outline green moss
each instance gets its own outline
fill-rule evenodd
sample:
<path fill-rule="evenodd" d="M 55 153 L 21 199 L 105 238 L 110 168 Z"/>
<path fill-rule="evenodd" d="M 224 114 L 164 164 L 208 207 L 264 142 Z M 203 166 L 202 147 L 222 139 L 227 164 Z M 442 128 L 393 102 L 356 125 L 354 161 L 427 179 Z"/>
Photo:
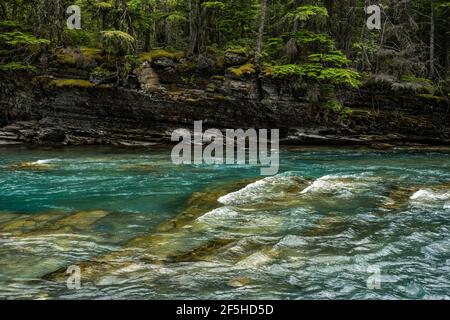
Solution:
<path fill-rule="evenodd" d="M 243 56 L 246 56 L 248 53 L 247 49 L 241 46 L 232 46 L 227 49 L 226 50 L 227 53 L 231 53 Z"/>
<path fill-rule="evenodd" d="M 49 76 L 35 76 L 37 77 L 33 77 L 32 80 L 31 79 L 33 85 L 35 85 L 48 86 L 51 81 L 53 81 L 53 77 Z"/>
<path fill-rule="evenodd" d="M 73 48 L 60 49 L 56 51 L 56 59 L 59 64 L 70 66 L 75 66 L 81 63 L 82 64 L 102 63 L 105 60 L 100 49 L 86 47 L 82 47 L 77 50 Z"/>
<path fill-rule="evenodd" d="M 435 103 L 444 103 L 448 101 L 445 97 L 432 95 L 433 94 L 417 94 L 418 97 L 431 101 Z"/>
<path fill-rule="evenodd" d="M 337 101 L 333 100 L 335 101 L 328 101 L 327 103 L 323 104 L 323 108 L 326 109 L 331 110 L 337 112 L 339 112 L 343 110 L 343 108 L 342 104 Z"/>
<path fill-rule="evenodd" d="M 213 80 L 224 81 L 225 79 L 225 77 L 223 76 L 217 75 L 215 75 L 210 78 Z"/>
<path fill-rule="evenodd" d="M 142 53 L 140 54 L 140 58 L 142 62 L 146 61 L 150 62 L 156 59 L 165 58 L 171 59 L 172 60 L 177 61 L 184 57 L 184 52 L 180 51 L 171 51 L 160 49 L 156 49 L 158 50 L 152 50 L 148 52 Z"/>
<path fill-rule="evenodd" d="M 75 65 L 75 57 L 72 51 L 67 51 L 63 49 L 59 49 L 56 53 L 56 59 L 59 64 L 72 66 Z"/>
<path fill-rule="evenodd" d="M 80 50 L 82 54 L 85 58 L 94 60 L 99 61 L 103 61 L 102 51 L 101 49 L 85 47 L 81 47 Z"/>
<path fill-rule="evenodd" d="M 35 72 L 37 70 L 36 67 L 35 67 L 31 65 L 26 65 L 21 63 L 15 62 L 10 62 L 12 63 L 4 64 L 0 64 L 0 71 L 10 72 L 19 71 Z"/>
<path fill-rule="evenodd" d="M 229 98 L 221 94 L 213 94 L 212 96 L 212 100 L 219 101 L 229 101 Z"/>
<path fill-rule="evenodd" d="M 92 83 L 86 80 L 74 79 L 56 79 L 58 80 L 54 80 L 49 83 L 49 86 L 56 88 L 90 88 L 97 87 Z"/>
<path fill-rule="evenodd" d="M 251 75 L 256 73 L 256 70 L 254 65 L 249 63 L 250 64 L 246 64 L 239 67 L 232 67 L 227 69 L 227 72 L 238 78 L 241 78 L 245 76 Z"/>
<path fill-rule="evenodd" d="M 425 78 L 417 77 L 413 75 L 404 75 L 401 77 L 401 81 L 403 82 L 418 83 L 425 84 L 431 86 L 433 86 L 433 82 L 430 80 Z"/>
<path fill-rule="evenodd" d="M 92 77 L 96 79 L 107 79 L 112 78 L 116 76 L 116 73 L 102 67 L 96 67 L 91 74 L 91 78 Z"/>

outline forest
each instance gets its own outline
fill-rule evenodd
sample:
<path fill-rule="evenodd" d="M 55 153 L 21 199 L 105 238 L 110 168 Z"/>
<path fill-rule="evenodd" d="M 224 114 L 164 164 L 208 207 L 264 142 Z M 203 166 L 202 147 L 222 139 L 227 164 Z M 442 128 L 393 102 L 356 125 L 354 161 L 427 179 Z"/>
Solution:
<path fill-rule="evenodd" d="M 73 56 L 65 57 L 60 54 L 70 48 L 80 55 L 94 59 L 107 55 L 109 61 L 97 65 L 92 71 L 94 78 L 113 79 L 118 84 L 125 84 L 130 74 L 143 62 L 162 57 L 183 62 L 181 69 L 186 73 L 201 72 L 222 75 L 225 71 L 237 77 L 253 75 L 258 79 L 265 77 L 288 79 L 301 79 L 311 86 L 319 85 L 332 98 L 334 87 L 359 87 L 364 83 L 373 82 L 401 90 L 406 89 L 425 95 L 446 97 L 448 92 L 450 25 L 450 1 L 434 0 L 384 0 L 377 3 L 366 0 L 311 1 L 305 0 L 231 0 L 215 1 L 193 0 L 116 0 L 106 1 L 84 0 L 2 0 L 0 4 L 0 71 L 15 71 L 36 72 L 44 70 L 55 55 L 59 61 L 73 62 Z M 381 8 L 381 29 L 369 30 L 365 23 L 369 17 L 365 8 L 374 4 Z M 66 25 L 69 15 L 66 10 L 70 5 L 77 5 L 81 10 L 81 29 L 69 29 Z M 330 97 L 327 107 L 340 108 L 339 103 Z"/>

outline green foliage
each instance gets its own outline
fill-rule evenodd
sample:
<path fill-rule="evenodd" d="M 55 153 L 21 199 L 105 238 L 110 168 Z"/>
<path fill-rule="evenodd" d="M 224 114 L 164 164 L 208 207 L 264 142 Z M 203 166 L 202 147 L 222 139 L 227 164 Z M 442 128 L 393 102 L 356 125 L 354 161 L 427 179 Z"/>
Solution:
<path fill-rule="evenodd" d="M 110 30 L 106 31 L 101 31 L 101 37 L 102 45 L 105 51 L 109 54 L 116 56 L 124 56 L 134 52 L 135 50 L 136 40 L 129 34 L 125 32 L 117 30 Z"/>
<path fill-rule="evenodd" d="M 340 112 L 344 108 L 342 104 L 337 101 L 333 100 L 334 101 L 329 101 L 322 105 L 323 108 L 334 111 L 335 112 Z"/>
<path fill-rule="evenodd" d="M 19 22 L 10 20 L 6 20 L 4 21 L 0 21 L 0 31 L 2 31 L 7 32 L 5 31 L 20 30 L 21 28 L 21 26 Z"/>
<path fill-rule="evenodd" d="M 359 76 L 358 72 L 348 69 L 338 68 L 324 68 L 320 63 L 313 63 L 309 64 L 298 64 L 278 65 L 266 69 L 266 75 L 276 78 L 304 78 L 320 82 L 329 83 L 336 85 L 344 85 L 357 88 L 361 86 L 360 76 Z"/>
<path fill-rule="evenodd" d="M 320 63 L 324 65 L 332 66 L 341 67 L 350 63 L 351 61 L 341 52 L 343 51 L 332 51 L 328 53 L 317 54 L 313 54 L 308 56 L 308 61 L 312 62 L 313 63 Z"/>
<path fill-rule="evenodd" d="M 217 1 L 206 1 L 208 2 L 204 2 L 200 5 L 204 8 L 215 9 L 223 10 L 225 8 L 225 4 L 223 2 Z"/>
<path fill-rule="evenodd" d="M 288 64 L 284 65 L 278 65 L 271 67 L 266 68 L 266 75 L 271 77 L 278 78 L 290 78 L 295 77 L 293 78 L 303 77 L 315 79 L 318 79 L 323 69 L 322 65 L 318 64 Z"/>
<path fill-rule="evenodd" d="M 307 21 L 314 17 L 320 17 L 324 18 L 328 17 L 328 12 L 326 8 L 321 6 L 311 5 L 304 5 L 306 6 L 301 6 L 296 9 L 293 13 L 289 13 L 288 15 L 289 17 L 293 17 L 299 20 L 300 21 Z"/>
<path fill-rule="evenodd" d="M 50 40 L 39 38 L 23 30 L 19 24 L 15 21 L 7 20 L 0 22 L 0 63 L 2 71 L 30 71 L 34 72 L 38 69 L 31 64 L 40 56 L 42 49 L 50 45 Z"/>
<path fill-rule="evenodd" d="M 111 2 L 98 2 L 94 4 L 95 7 L 101 10 L 109 10 L 113 8 L 113 6 Z"/>
<path fill-rule="evenodd" d="M 50 44 L 50 40 L 38 38 L 30 34 L 25 33 L 18 31 L 12 31 L 10 32 L 4 32 L 0 33 L 0 43 L 2 43 L 12 47 L 18 47 L 23 46 L 28 47 L 33 46 L 48 45 Z"/>
<path fill-rule="evenodd" d="M 63 35 L 63 42 L 65 46 L 90 46 L 94 44 L 96 44 L 98 36 L 99 35 L 82 29 L 80 30 L 76 30 L 65 29 Z"/>
<path fill-rule="evenodd" d="M 12 63 L 4 64 L 0 64 L 0 71 L 9 72 L 21 71 L 32 72 L 36 72 L 37 70 L 36 66 L 21 64 L 23 63 L 14 62 L 10 62 Z"/>
<path fill-rule="evenodd" d="M 295 39 L 299 44 L 303 45 L 307 45 L 314 44 L 323 46 L 325 48 L 332 48 L 335 44 L 334 40 L 331 39 L 327 34 L 317 33 L 312 32 L 307 30 L 301 30 L 297 32 L 291 32 L 285 33 L 280 37 L 285 41 L 291 39 Z"/>
<path fill-rule="evenodd" d="M 433 86 L 433 82 L 430 80 L 425 78 L 419 77 L 414 76 L 416 75 L 404 75 L 401 77 L 401 81 L 405 82 L 422 84 L 425 85 Z"/>
<path fill-rule="evenodd" d="M 259 0 L 135 0 L 91 0 L 59 1 L 59 7 L 50 0 L 25 1 L 21 0 L 4 0 L 0 8 L 0 64 L 4 65 L 13 62 L 26 66 L 51 59 L 39 59 L 43 52 L 57 52 L 57 60 L 67 66 L 89 65 L 89 71 L 101 64 L 97 58 L 90 59 L 83 53 L 62 55 L 56 48 L 69 48 L 96 47 L 104 49 L 102 53 L 108 54 L 108 68 L 113 69 L 117 63 L 124 76 L 136 62 L 136 54 L 144 61 L 165 57 L 173 60 L 182 66 L 174 69 L 196 72 L 200 69 L 215 74 L 224 72 L 225 55 L 230 52 L 251 58 L 255 53 L 256 34 L 258 30 L 260 13 L 262 8 Z M 295 77 L 323 83 L 344 84 L 354 87 L 360 85 L 359 78 L 353 69 L 372 75 L 389 75 L 394 79 L 390 84 L 394 89 L 433 94 L 440 89 L 425 79 L 430 70 L 430 3 L 424 0 L 409 1 L 407 6 L 402 1 L 386 0 L 383 9 L 383 33 L 367 30 L 363 1 L 285 1 L 275 0 L 268 3 L 263 40 L 262 62 L 274 65 L 272 72 L 274 77 Z M 436 80 L 449 78 L 448 57 L 448 31 L 450 27 L 450 1 L 435 0 L 435 44 L 434 65 Z M 64 8 L 70 4 L 80 5 L 83 15 L 83 30 L 68 30 L 65 26 Z M 175 48 L 170 50 L 156 48 Z"/>
<path fill-rule="evenodd" d="M 322 70 L 320 75 L 317 79 L 322 80 L 338 85 L 344 85 L 356 88 L 360 87 L 362 84 L 359 78 L 360 78 L 359 73 L 355 71 L 349 69 L 337 68 L 327 68 Z"/>

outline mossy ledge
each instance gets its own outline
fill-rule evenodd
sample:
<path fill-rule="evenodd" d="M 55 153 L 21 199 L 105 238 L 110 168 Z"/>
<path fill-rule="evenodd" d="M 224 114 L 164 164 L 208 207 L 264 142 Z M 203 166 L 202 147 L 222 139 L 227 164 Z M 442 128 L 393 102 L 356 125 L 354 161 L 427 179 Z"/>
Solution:
<path fill-rule="evenodd" d="M 57 80 L 53 80 L 49 83 L 49 87 L 54 88 L 92 88 L 97 87 L 95 84 L 87 80 L 75 79 L 55 79 Z"/>
<path fill-rule="evenodd" d="M 148 52 L 141 53 L 139 56 L 141 61 L 146 62 L 144 61 L 151 62 L 155 60 L 163 58 L 167 58 L 175 61 L 179 61 L 181 59 L 185 56 L 184 52 L 180 51 L 171 51 L 160 49 L 155 49 L 157 50 L 152 50 Z"/>
<path fill-rule="evenodd" d="M 227 69 L 227 73 L 232 76 L 237 78 L 241 79 L 254 74 L 256 73 L 256 68 L 253 64 L 249 63 L 238 67 L 231 67 Z"/>

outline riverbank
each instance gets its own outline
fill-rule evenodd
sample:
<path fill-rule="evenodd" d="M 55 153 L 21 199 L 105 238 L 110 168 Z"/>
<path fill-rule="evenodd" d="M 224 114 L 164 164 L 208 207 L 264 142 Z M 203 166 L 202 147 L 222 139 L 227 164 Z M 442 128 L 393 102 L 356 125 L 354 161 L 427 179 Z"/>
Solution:
<path fill-rule="evenodd" d="M 202 120 L 205 128 L 280 129 L 281 139 L 280 143 L 284 145 L 358 145 L 385 148 L 401 145 L 448 145 L 450 141 L 450 117 L 448 99 L 405 89 L 400 90 L 379 81 L 375 83 L 367 81 L 361 89 L 341 89 L 335 94 L 344 107 L 339 110 L 328 109 L 315 105 L 312 88 L 300 89 L 288 81 L 263 77 L 261 85 L 264 96 L 258 97 L 256 78 L 250 74 L 225 71 L 218 75 L 196 70 L 182 71 L 182 66 L 187 63 L 165 57 L 141 65 L 126 85 L 117 86 L 111 83 L 96 81 L 84 68 L 63 66 L 55 62 L 54 66 L 36 74 L 22 73 L 1 73 L 0 78 L 0 145 L 28 143 L 43 145 L 93 145 L 148 146 L 159 143 L 170 143 L 171 131 L 180 128 L 193 129 L 193 122 Z M 187 81 L 189 74 L 192 79 Z"/>

